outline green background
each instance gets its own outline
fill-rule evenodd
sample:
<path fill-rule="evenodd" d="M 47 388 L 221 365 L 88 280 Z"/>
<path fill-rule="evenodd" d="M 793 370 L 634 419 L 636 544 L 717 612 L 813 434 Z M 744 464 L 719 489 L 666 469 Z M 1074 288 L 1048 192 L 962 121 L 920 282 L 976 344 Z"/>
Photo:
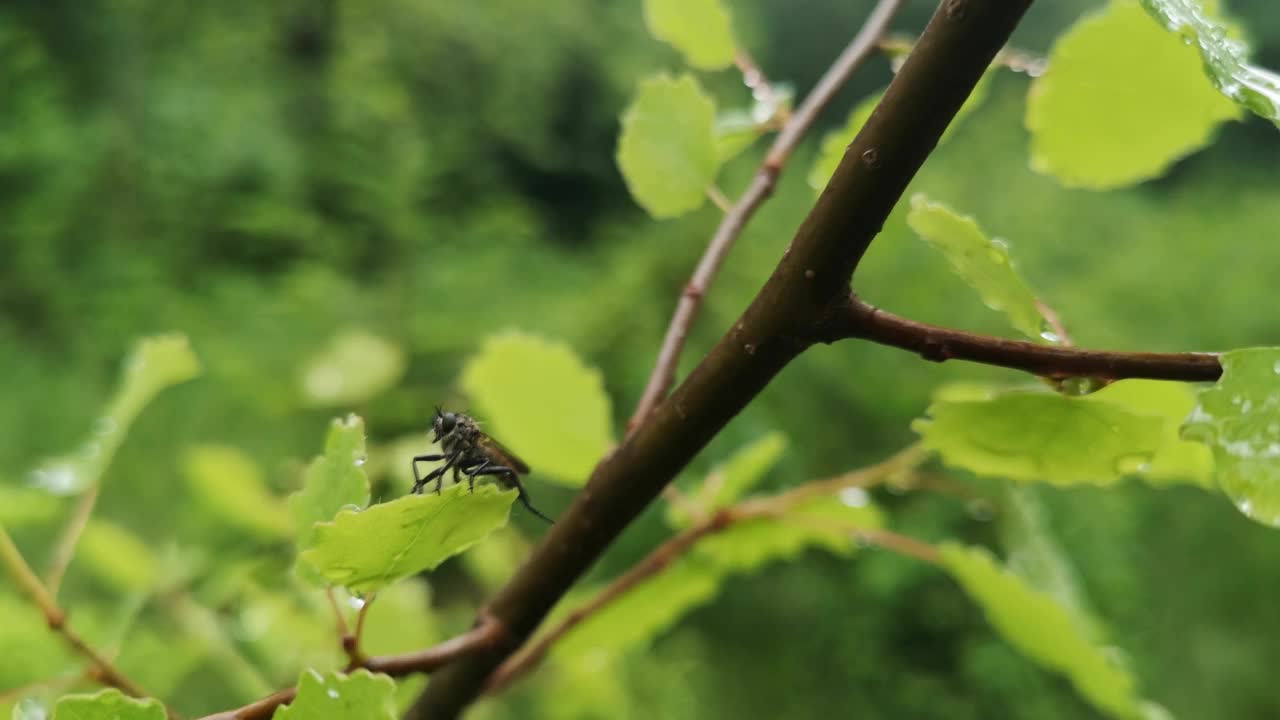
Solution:
<path fill-rule="evenodd" d="M 291 547 L 237 531 L 193 495 L 180 469 L 184 450 L 199 444 L 236 445 L 256 460 L 279 495 L 292 491 L 333 416 L 351 409 L 366 416 L 372 447 L 426 429 L 434 404 L 467 407 L 457 379 L 463 363 L 489 336 L 512 328 L 566 342 L 602 372 L 619 428 L 641 391 L 677 295 L 719 218 L 711 205 L 679 220 L 652 222 L 629 197 L 613 161 L 619 115 L 642 76 L 681 62 L 645 31 L 638 2 L 367 0 L 202 3 L 11 0 L 0 9 L 0 483 L 19 486 L 42 458 L 72 449 L 90 430 L 134 338 L 159 331 L 184 331 L 207 368 L 203 378 L 166 392 L 143 413 L 107 474 L 98 516 L 132 529 L 156 548 L 197 549 L 208 560 L 190 590 L 229 642 L 272 686 L 294 681 L 302 650 L 236 630 L 246 597 L 290 585 L 263 556 L 291 560 Z M 1026 661 L 994 634 L 977 608 L 938 570 L 874 551 L 854 560 L 817 554 L 729 582 L 717 600 L 608 672 L 547 672 L 487 706 L 495 717 L 884 718 L 1082 718 L 1094 714 L 1062 679 Z M 1028 169 L 1024 76 L 1002 73 L 989 99 L 930 160 L 912 187 L 978 218 L 987 231 L 1009 240 L 1024 277 L 1066 320 L 1078 344 L 1119 349 L 1208 350 L 1276 343 L 1275 278 L 1280 266 L 1280 186 L 1275 179 L 1275 126 L 1253 118 L 1223 127 L 1215 144 L 1144 186 L 1104 194 L 1068 189 Z M 1280 664 L 1280 621 L 1270 589 L 1280 568 L 1280 539 L 1207 492 L 1126 485 L 1118 490 L 1045 491 L 1057 533 L 1080 570 L 1090 598 L 1152 698 L 1183 718 L 1280 716 L 1273 669 Z M 686 483 L 745 442 L 781 430 L 791 444 L 768 484 L 781 487 L 875 461 L 912 440 L 909 424 L 943 380 L 1014 378 L 1002 371 L 958 364 L 932 365 L 890 349 L 852 342 L 814 349 L 785 371 L 699 458 Z M 866 299 L 919 320 L 1002 334 L 1006 329 L 908 228 L 898 210 L 859 269 L 854 284 Z M 773 80 L 793 81 L 802 96 L 859 25 L 872 3 L 805 0 L 733 2 L 735 29 Z M 803 182 L 818 143 L 814 133 L 721 271 L 681 363 L 686 371 L 730 324 L 762 281 L 815 196 Z M 337 332 L 364 329 L 397 344 L 408 361 L 397 385 L 354 407 L 311 407 L 302 391 L 303 370 Z M 165 695 L 185 714 L 212 712 L 253 696 L 200 637 L 135 651 L 140 672 L 188 653 L 194 659 Z M 951 497 L 883 494 L 894 528 L 928 540 L 994 541 L 995 525 Z M 0 690 L 32 680 L 33 667 L 59 673 L 58 642 L 0 585 Z M 112 620 L 131 599 L 76 564 L 63 597 L 88 634 L 110 639 Z M 490 582 L 452 562 L 431 575 L 434 618 L 461 627 Z M 1039 53 L 1092 3 L 1041 1 L 1029 13 L 1014 42 Z M 1280 22 L 1264 0 L 1230 3 L 1252 33 L 1262 65 L 1280 66 Z M 647 513 L 597 568 L 603 578 L 626 567 L 667 534 L 658 510 Z M 840 126 L 854 102 L 889 79 L 887 62 L 876 58 L 823 117 L 819 131 Z M 184 636 L 155 598 L 137 598 L 145 637 Z M 42 568 L 57 522 L 24 523 L 16 538 Z M 701 76 L 725 106 L 750 103 L 735 72 Z M 765 142 L 724 170 L 719 185 L 732 195 L 747 184 Z M 529 483 L 543 510 L 557 515 L 572 494 L 534 477 Z M 918 33 L 934 4 L 912 1 L 893 27 Z M 324 636 L 327 616 L 297 612 L 279 625 Z M 537 520 L 516 515 L 515 524 L 535 537 Z"/>

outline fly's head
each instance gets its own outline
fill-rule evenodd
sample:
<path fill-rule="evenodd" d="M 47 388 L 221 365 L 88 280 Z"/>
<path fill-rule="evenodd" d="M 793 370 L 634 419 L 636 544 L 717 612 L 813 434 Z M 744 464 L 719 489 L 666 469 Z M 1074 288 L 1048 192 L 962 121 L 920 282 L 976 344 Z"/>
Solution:
<path fill-rule="evenodd" d="M 447 436 L 453 432 L 459 423 L 459 415 L 449 412 L 444 412 L 437 406 L 432 428 L 434 434 L 433 443 L 439 443 L 443 437 Z"/>

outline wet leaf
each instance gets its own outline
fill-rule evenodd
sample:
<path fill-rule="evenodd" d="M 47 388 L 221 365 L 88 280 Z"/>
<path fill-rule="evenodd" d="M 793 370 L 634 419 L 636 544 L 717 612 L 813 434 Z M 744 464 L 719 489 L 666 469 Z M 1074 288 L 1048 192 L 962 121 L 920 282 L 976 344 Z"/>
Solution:
<path fill-rule="evenodd" d="M 632 196 L 653 217 L 659 219 L 675 217 L 699 208 L 704 203 L 706 190 L 714 181 L 719 162 L 714 129 L 715 105 L 693 76 L 683 75 L 678 80 L 663 74 L 643 80 L 634 99 L 622 116 L 622 128 L 616 160 Z"/>
<path fill-rule="evenodd" d="M 186 335 L 170 334 L 145 338 L 139 341 L 125 360 L 120 384 L 104 415 L 96 421 L 90 437 L 72 454 L 44 461 L 32 474 L 31 483 L 55 494 L 75 494 L 97 484 L 138 414 L 161 390 L 197 377 L 201 371 L 199 362 L 190 347 Z"/>
<path fill-rule="evenodd" d="M 1217 384 L 1200 391 L 1197 405 L 1183 427 L 1182 437 L 1206 444 L 1213 452 L 1217 483 L 1245 515 L 1261 523 L 1280 528 L 1280 348 L 1255 348 L 1224 353 L 1221 357 L 1223 373 Z"/>
<path fill-rule="evenodd" d="M 932 202 L 921 193 L 912 197 L 907 221 L 912 230 L 946 257 L 953 271 L 977 292 L 987 306 L 1005 314 L 1013 327 L 1034 340 L 1047 339 L 1045 325 L 1035 296 L 1017 272 L 1009 255 L 1008 243 L 998 238 L 989 238 L 972 217 L 961 215 L 941 203 Z"/>
<path fill-rule="evenodd" d="M 1163 422 L 1162 441 L 1155 455 L 1134 472 L 1144 480 L 1155 485 L 1186 483 L 1198 485 L 1207 489 L 1217 489 L 1213 477 L 1214 466 L 1212 452 L 1201 443 L 1185 440 L 1180 437 L 1180 427 L 1196 406 L 1197 391 L 1187 383 L 1136 379 L 1127 379 L 1110 384 L 1095 393 L 1096 399 L 1120 405 L 1136 413 L 1158 416 Z"/>
<path fill-rule="evenodd" d="M 651 34 L 656 38 L 671 45 L 681 52 L 690 65 L 701 70 L 718 70 L 734 63 L 736 48 L 729 12 L 719 0 L 644 0 L 645 20 Z"/>
<path fill-rule="evenodd" d="M 137 700 L 126 696 L 117 689 L 109 688 L 92 695 L 71 695 L 61 698 L 57 703 L 54 710 L 54 720 L 166 720 L 166 715 L 162 704 L 156 699 Z"/>
<path fill-rule="evenodd" d="M 858 548 L 852 537 L 854 530 L 882 528 L 884 524 L 883 513 L 863 494 L 850 493 L 844 496 L 817 496 L 791 509 L 782 518 L 763 518 L 739 522 L 724 531 L 708 537 L 698 543 L 695 553 L 712 561 L 720 572 L 752 572 L 772 562 L 796 559 L 805 550 L 820 548 L 838 555 L 850 555 Z"/>
<path fill-rule="evenodd" d="M 506 524 L 511 504 L 516 496 L 515 490 L 502 490 L 491 484 L 478 485 L 471 493 L 464 482 L 447 487 L 441 494 L 412 495 L 357 511 L 341 511 L 332 522 L 320 522 L 300 558 L 327 580 L 356 593 L 372 592 L 410 575 L 435 568 L 446 559 L 464 551 L 494 530 Z"/>
<path fill-rule="evenodd" d="M 1048 392 L 1012 391 L 983 400 L 936 401 L 928 409 L 929 420 L 919 419 L 912 424 L 926 446 L 937 451 L 946 464 L 982 475 L 1061 485 L 1088 484 L 1109 485 L 1149 461 L 1164 440 L 1164 421 L 1159 417 L 1135 413 L 1120 405 L 1109 403 L 1093 395 L 1070 397 Z"/>
<path fill-rule="evenodd" d="M 331 520 L 344 507 L 364 508 L 370 502 L 370 485 L 364 468 L 367 459 L 363 418 L 350 413 L 344 418 L 335 418 L 331 423 L 326 437 L 323 455 L 315 457 L 305 471 L 302 488 L 289 497 L 288 506 L 296 527 L 298 548 L 302 548 L 309 544 L 314 535 L 314 523 Z"/>
<path fill-rule="evenodd" d="M 1205 146 L 1220 123 L 1239 117 L 1239 110 L 1202 78 L 1201 61 L 1195 50 L 1153 24 L 1135 0 L 1116 0 L 1084 18 L 1055 43 L 1046 72 L 1032 83 L 1025 120 L 1031 135 L 1032 168 L 1055 177 L 1066 186 L 1099 189 L 1121 187 L 1161 175 L 1179 159 Z"/>
<path fill-rule="evenodd" d="M 1137 681 L 1124 665 L 1117 649 L 1099 645 L 1091 628 L 1081 624 L 1077 618 L 1049 595 L 1031 588 L 1021 578 L 1005 569 L 985 550 L 948 543 L 939 546 L 941 564 L 984 611 L 989 621 L 1008 642 L 1032 660 L 1069 678 L 1078 691 L 1095 706 L 1113 718 L 1134 719 L 1141 717 L 1143 709 L 1137 691 Z"/>
<path fill-rule="evenodd" d="M 279 708 L 273 716 L 274 720 L 396 720 L 396 710 L 394 701 L 395 683 L 389 676 L 358 670 L 348 675 L 336 672 L 319 673 L 308 669 L 299 676 L 297 697 L 287 706 Z"/>
<path fill-rule="evenodd" d="M 525 334 L 512 332 L 490 337 L 477 355 L 468 360 L 462 374 L 462 385 L 472 402 L 477 415 L 486 422 L 484 430 L 523 459 L 537 476 L 574 488 L 583 485 L 593 468 L 613 444 L 611 409 L 599 371 L 586 365 L 568 346 Z"/>
<path fill-rule="evenodd" d="M 1176 34 L 1185 42 L 1192 43 L 1199 50 L 1205 71 L 1221 93 L 1249 111 L 1274 122 L 1280 121 L 1280 76 L 1269 70 L 1249 64 L 1247 60 L 1249 48 L 1239 37 L 1233 26 L 1217 16 L 1220 3 L 1195 0 L 1142 0 L 1143 7 L 1166 29 Z"/>

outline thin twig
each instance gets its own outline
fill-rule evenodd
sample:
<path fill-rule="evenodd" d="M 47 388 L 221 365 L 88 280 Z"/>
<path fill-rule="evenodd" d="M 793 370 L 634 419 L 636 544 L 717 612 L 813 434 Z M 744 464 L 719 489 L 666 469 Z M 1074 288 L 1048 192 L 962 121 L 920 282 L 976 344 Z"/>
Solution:
<path fill-rule="evenodd" d="M 371 593 L 363 599 L 363 603 L 358 611 L 354 633 L 344 637 L 344 648 L 348 655 L 352 668 L 361 666 L 365 660 L 362 649 L 362 641 L 366 617 L 376 595 Z"/>
<path fill-rule="evenodd" d="M 17 584 L 42 613 L 50 629 L 59 634 L 72 649 L 90 661 L 92 677 L 107 685 L 115 687 L 132 696 L 141 698 L 151 696 L 141 686 L 121 672 L 108 658 L 91 646 L 68 625 L 65 611 L 59 606 L 50 591 L 40 580 L 6 531 L 0 526 L 0 561 Z M 172 718 L 177 716 L 166 707 L 167 714 Z"/>
<path fill-rule="evenodd" d="M 879 463 L 828 479 L 811 482 L 773 496 L 751 499 L 716 511 L 663 543 L 640 562 L 618 577 L 588 602 L 572 611 L 555 626 L 500 665 L 490 678 L 486 687 L 486 693 L 497 693 L 541 663 L 552 646 L 590 617 L 601 610 L 638 585 L 661 572 L 706 536 L 720 532 L 739 522 L 766 517 L 782 517 L 799 503 L 813 497 L 830 495 L 850 487 L 868 487 L 920 464 L 929 454 L 920 445 L 913 445 Z"/>
<path fill-rule="evenodd" d="M 91 516 L 100 492 L 101 483 L 95 483 L 81 494 L 72 515 L 59 538 L 46 577 L 45 583 L 52 598 L 56 600 L 62 580 L 74 557 L 79 540 L 85 529 Z"/>
<path fill-rule="evenodd" d="M 853 534 L 855 538 L 863 542 L 870 544 L 935 565 L 940 564 L 941 560 L 938 550 L 930 544 L 908 536 L 881 529 L 857 529 Z"/>
<path fill-rule="evenodd" d="M 469 631 L 427 649 L 403 654 L 363 658 L 358 666 L 347 668 L 347 672 L 361 668 L 395 677 L 399 677 L 417 673 L 429 673 L 463 656 L 492 646 L 503 638 L 505 631 L 499 621 L 487 619 Z M 267 720 L 272 717 L 279 706 L 292 702 L 296 696 L 296 686 L 281 690 L 245 706 L 207 716 L 200 720 Z"/>
<path fill-rule="evenodd" d="M 336 590 L 332 587 L 327 587 L 325 591 L 326 597 L 334 615 L 337 633 L 345 644 L 345 638 L 351 633 L 344 613 L 339 604 L 336 597 Z"/>
<path fill-rule="evenodd" d="M 732 246 L 753 214 L 772 192 L 789 157 L 821 112 L 847 80 L 877 49 L 877 45 L 893 17 L 903 4 L 903 0 L 880 0 L 861 29 L 782 128 L 750 185 L 734 206 L 725 215 L 682 293 L 665 335 L 656 363 L 628 426 L 630 431 L 662 401 L 673 383 L 675 369 L 703 297 Z"/>
<path fill-rule="evenodd" d="M 852 297 L 843 315 L 833 321 L 829 341 L 844 338 L 859 338 L 911 351 L 930 361 L 939 362 L 956 359 L 1021 370 L 1048 378 L 1092 377 L 1104 379 L 1140 378 L 1187 381 L 1216 381 L 1223 371 L 1216 353 L 1158 353 L 1098 351 L 1046 345 L 982 335 L 930 325 L 897 316 Z"/>
<path fill-rule="evenodd" d="M 707 196 L 722 212 L 727 213 L 732 211 L 732 203 L 720 188 L 713 184 L 707 187 L 705 192 Z"/>

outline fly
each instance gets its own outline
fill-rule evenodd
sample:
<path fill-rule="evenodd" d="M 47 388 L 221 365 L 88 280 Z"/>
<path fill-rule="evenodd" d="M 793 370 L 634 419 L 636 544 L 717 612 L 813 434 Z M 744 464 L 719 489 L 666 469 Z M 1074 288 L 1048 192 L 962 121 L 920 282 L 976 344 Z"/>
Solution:
<path fill-rule="evenodd" d="M 441 492 L 445 473 L 452 469 L 454 481 L 459 482 L 462 475 L 467 477 L 469 488 L 473 491 L 476 477 L 494 475 L 504 487 L 517 489 L 520 502 L 533 514 L 549 523 L 554 523 L 551 519 L 532 506 L 528 494 L 519 479 L 519 475 L 530 473 L 530 468 L 512 452 L 482 431 L 474 419 L 465 414 L 444 412 L 437 406 L 432 428 L 434 442 L 440 444 L 443 453 L 415 456 L 412 461 L 415 483 L 412 493 L 421 494 L 426 484 L 435 480 L 437 493 Z M 442 460 L 446 462 L 423 477 L 418 474 L 417 462 L 433 462 Z"/>

